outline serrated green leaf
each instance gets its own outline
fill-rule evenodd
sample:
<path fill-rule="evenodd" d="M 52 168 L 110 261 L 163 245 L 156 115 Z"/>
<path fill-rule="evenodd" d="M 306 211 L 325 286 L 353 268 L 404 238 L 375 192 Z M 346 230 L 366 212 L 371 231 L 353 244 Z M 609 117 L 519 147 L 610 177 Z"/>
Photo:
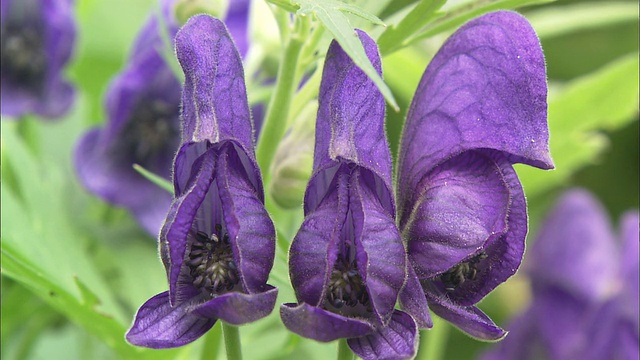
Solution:
<path fill-rule="evenodd" d="M 578 3 L 569 5 L 550 7 L 527 13 L 527 18 L 535 29 L 537 34 L 541 38 L 545 38 L 558 36 L 586 29 L 602 27 L 627 22 L 637 22 L 639 13 L 637 4 L 632 2 L 615 2 L 584 3 Z"/>
<path fill-rule="evenodd" d="M 551 154 L 557 169 L 550 172 L 544 172 L 524 166 L 517 166 L 526 194 L 531 197 L 541 194 L 560 184 L 578 170 L 597 161 L 597 157 L 608 144 L 608 138 L 601 131 L 612 131 L 620 128 L 636 119 L 638 112 L 638 101 L 639 93 L 637 80 L 639 75 L 638 71 L 639 61 L 637 53 L 618 60 L 597 72 L 570 82 L 564 89 L 550 100 L 548 110 Z"/>
<path fill-rule="evenodd" d="M 446 0 L 424 0 L 419 2 L 414 9 L 408 14 L 396 25 L 388 27 L 381 35 L 378 40 L 378 44 L 380 49 L 381 54 L 385 55 L 403 47 L 407 45 L 405 41 L 438 16 L 436 13 L 446 2 Z"/>
<path fill-rule="evenodd" d="M 302 16 L 310 14 L 314 14 L 321 22 L 333 35 L 336 40 L 347 54 L 351 57 L 355 64 L 363 70 L 376 85 L 389 104 L 397 111 L 400 110 L 392 93 L 381 77 L 374 68 L 367 56 L 361 43 L 355 33 L 354 29 L 350 24 L 349 20 L 341 10 L 342 5 L 337 7 L 334 0 L 326 2 L 317 0 L 298 0 L 297 2 L 300 6 L 298 14 Z"/>

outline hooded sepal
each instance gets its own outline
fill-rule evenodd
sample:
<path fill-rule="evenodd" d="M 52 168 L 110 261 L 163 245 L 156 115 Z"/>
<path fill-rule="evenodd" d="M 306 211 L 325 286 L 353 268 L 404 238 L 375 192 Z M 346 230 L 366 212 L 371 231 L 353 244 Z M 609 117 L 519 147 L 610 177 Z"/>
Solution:
<path fill-rule="evenodd" d="M 401 311 L 395 310 L 388 325 L 378 329 L 373 333 L 362 337 L 354 338 L 350 338 L 346 341 L 353 352 L 364 360 L 378 360 L 382 359 L 389 360 L 413 359 L 416 356 L 419 337 L 417 324 L 411 316 Z"/>
<path fill-rule="evenodd" d="M 215 324 L 216 319 L 202 317 L 195 314 L 191 311 L 193 305 L 187 301 L 176 306 L 171 306 L 168 292 L 163 292 L 151 298 L 141 306 L 136 315 L 133 324 L 126 334 L 127 341 L 134 345 L 158 349 L 177 347 L 185 345 L 197 339 L 209 330 Z"/>

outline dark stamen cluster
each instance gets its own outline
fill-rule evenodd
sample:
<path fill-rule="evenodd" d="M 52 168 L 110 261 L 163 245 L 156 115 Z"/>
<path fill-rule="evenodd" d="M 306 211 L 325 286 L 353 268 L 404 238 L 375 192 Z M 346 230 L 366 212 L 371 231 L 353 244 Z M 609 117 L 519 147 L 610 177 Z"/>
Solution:
<path fill-rule="evenodd" d="M 2 26 L 1 47 L 2 77 L 7 78 L 26 87 L 38 88 L 42 83 L 44 79 L 46 64 L 46 55 L 44 51 L 42 35 L 36 28 L 23 26 L 9 22 L 6 26 Z"/>
<path fill-rule="evenodd" d="M 477 264 L 488 256 L 484 251 L 466 261 L 458 264 L 440 275 L 440 279 L 444 285 L 446 291 L 453 291 L 467 280 L 475 280 L 477 273 Z"/>
<path fill-rule="evenodd" d="M 359 273 L 356 265 L 339 259 L 335 267 L 332 272 L 326 297 L 329 303 L 337 309 L 341 309 L 345 305 L 353 307 L 360 304 L 370 309 L 369 298 L 365 285 Z"/>
<path fill-rule="evenodd" d="M 145 101 L 141 100 L 132 113 L 131 118 L 122 132 L 122 137 L 127 156 L 133 156 L 135 162 L 140 164 L 145 165 L 165 149 L 175 150 L 171 143 L 179 140 L 178 133 L 179 131 L 177 117 L 179 112 L 177 103 L 175 106 L 160 100 Z"/>
<path fill-rule="evenodd" d="M 214 294 L 232 290 L 239 281 L 237 269 L 233 256 L 229 240 L 228 234 L 222 235 L 222 230 L 220 225 L 216 225 L 215 232 L 209 236 L 205 233 L 200 231 L 196 233 L 195 239 L 191 245 L 191 249 L 187 263 L 195 287 L 202 290 L 212 297 Z"/>

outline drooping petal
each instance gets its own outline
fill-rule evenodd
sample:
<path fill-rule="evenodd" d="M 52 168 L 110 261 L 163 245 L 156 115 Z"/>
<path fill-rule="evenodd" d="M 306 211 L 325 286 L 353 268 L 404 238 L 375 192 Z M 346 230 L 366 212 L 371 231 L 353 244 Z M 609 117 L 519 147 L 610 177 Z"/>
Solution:
<path fill-rule="evenodd" d="M 256 192 L 243 165 L 248 159 L 241 149 L 231 142 L 226 142 L 220 151 L 216 168 L 216 182 L 219 193 L 224 221 L 233 249 L 235 260 L 243 287 L 249 294 L 263 292 L 275 257 L 275 228 L 260 198 Z"/>
<path fill-rule="evenodd" d="M 368 171 L 360 168 L 353 171 L 351 175 L 349 207 L 353 218 L 355 243 L 357 244 L 356 259 L 363 280 L 367 287 L 373 311 L 381 323 L 386 324 L 390 318 L 397 300 L 398 294 L 406 279 L 406 256 L 400 235 L 392 215 L 384 209 L 375 194 L 375 190 L 369 187 L 366 180 Z"/>
<path fill-rule="evenodd" d="M 335 165 L 336 160 L 352 162 L 370 170 L 377 175 L 378 189 L 384 207 L 390 214 L 395 214 L 391 185 L 391 156 L 384 129 L 384 117 L 385 107 L 384 98 L 374 84 L 360 68 L 355 65 L 351 59 L 342 49 L 338 43 L 334 41 L 328 51 L 325 62 L 319 96 L 319 106 L 316 124 L 316 145 L 314 155 L 314 169 L 305 198 L 305 212 L 312 211 L 322 200 L 328 184 L 324 179 L 324 172 Z M 358 30 L 357 33 L 371 62 L 381 75 L 381 63 L 376 44 L 366 33 Z"/>
<path fill-rule="evenodd" d="M 412 359 L 416 356 L 418 341 L 418 328 L 413 318 L 407 314 L 401 311 L 395 310 L 388 325 L 369 335 L 356 338 L 349 338 L 347 341 L 350 348 L 355 354 L 365 360 L 379 360 Z"/>
<path fill-rule="evenodd" d="M 548 142 L 545 63 L 539 41 L 529 23 L 515 12 L 499 11 L 482 16 L 467 23 L 449 38 L 428 66 L 418 87 L 408 114 L 401 142 L 401 149 L 398 162 L 398 200 L 399 214 L 402 218 L 411 210 L 410 189 L 415 189 L 425 174 L 444 161 L 466 150 L 475 149 L 493 149 L 503 152 L 511 162 L 521 162 L 545 169 L 554 167 L 548 151 Z"/>
<path fill-rule="evenodd" d="M 424 329 L 432 328 L 433 326 L 425 294 L 420 282 L 412 266 L 408 265 L 408 272 L 407 281 L 404 288 L 401 291 L 399 295 L 400 308 L 414 318 L 419 328 Z"/>
<path fill-rule="evenodd" d="M 278 289 L 267 285 L 267 290 L 261 293 L 247 294 L 236 292 L 228 292 L 194 308 L 193 312 L 198 315 L 206 318 L 219 319 L 233 325 L 240 325 L 252 322 L 260 319 L 270 314 L 275 305 Z"/>
<path fill-rule="evenodd" d="M 602 207 L 590 194 L 583 190 L 572 190 L 563 196 L 540 228 L 527 259 L 529 273 L 536 284 L 559 287 L 569 293 L 579 294 L 583 297 L 594 300 L 603 299 L 610 294 L 612 284 L 620 267 L 616 260 L 618 253 L 607 216 Z"/>
<path fill-rule="evenodd" d="M 346 170 L 346 166 L 341 166 L 331 184 L 332 191 L 328 192 L 320 205 L 307 215 L 293 241 L 289 253 L 289 261 L 291 282 L 296 292 L 298 300 L 316 306 L 320 306 L 324 299 L 324 287 L 328 281 L 338 255 L 338 244 L 342 227 L 347 215 L 348 207 L 348 186 Z"/>
<path fill-rule="evenodd" d="M 368 321 L 343 316 L 303 302 L 300 304 L 283 304 L 280 309 L 281 318 L 285 326 L 291 331 L 299 335 L 319 341 L 327 342 L 342 338 L 361 337 L 375 330 Z"/>
<path fill-rule="evenodd" d="M 485 314 L 475 306 L 461 306 L 454 303 L 449 300 L 444 293 L 438 293 L 433 289 L 429 289 L 426 293 L 430 309 L 436 314 L 454 325 L 469 335 L 479 340 L 488 341 L 496 341 L 500 340 L 506 336 L 507 332 L 498 326 Z"/>
<path fill-rule="evenodd" d="M 126 334 L 127 341 L 135 345 L 159 349 L 183 346 L 197 339 L 209 330 L 215 324 L 216 319 L 201 317 L 192 313 L 190 307 L 193 305 L 187 302 L 174 306 L 170 305 L 168 292 L 163 292 L 153 297 L 140 307 L 137 313 L 133 324 Z"/>
<path fill-rule="evenodd" d="M 440 165 L 424 177 L 416 191 L 415 205 L 407 218 L 402 218 L 400 226 L 404 238 L 408 240 L 408 249 L 409 257 L 419 278 L 427 279 L 445 271 L 481 249 L 490 238 L 501 236 L 506 232 L 508 214 L 510 203 L 508 186 L 500 168 L 494 161 L 478 152 L 466 152 Z"/>

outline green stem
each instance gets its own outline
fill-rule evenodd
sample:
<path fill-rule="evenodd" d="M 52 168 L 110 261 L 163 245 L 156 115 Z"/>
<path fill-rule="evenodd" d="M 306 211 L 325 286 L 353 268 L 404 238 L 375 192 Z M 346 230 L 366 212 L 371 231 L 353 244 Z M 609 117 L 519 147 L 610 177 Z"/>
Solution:
<path fill-rule="evenodd" d="M 349 347 L 346 339 L 342 339 L 338 340 L 338 351 L 337 360 L 352 360 L 354 359 L 354 355 L 350 348 Z"/>
<path fill-rule="evenodd" d="M 298 59 L 306 36 L 309 29 L 308 25 L 309 17 L 297 17 L 297 32 L 290 38 L 283 55 L 278 72 L 277 80 L 273 95 L 269 103 L 259 139 L 256 152 L 258 163 L 263 173 L 263 177 L 264 183 L 268 184 L 270 179 L 270 165 L 278 145 L 286 130 L 286 124 L 288 119 L 293 95 L 297 86 L 296 80 L 296 72 Z"/>
<path fill-rule="evenodd" d="M 218 357 L 219 350 L 222 338 L 222 330 L 221 321 L 218 321 L 214 326 L 207 334 L 205 338 L 204 346 L 202 349 L 200 357 L 203 360 L 214 359 Z"/>
<path fill-rule="evenodd" d="M 227 356 L 227 360 L 241 360 L 242 358 L 241 345 L 239 332 L 239 328 L 235 326 L 222 322 L 222 327 L 225 345 Z"/>

